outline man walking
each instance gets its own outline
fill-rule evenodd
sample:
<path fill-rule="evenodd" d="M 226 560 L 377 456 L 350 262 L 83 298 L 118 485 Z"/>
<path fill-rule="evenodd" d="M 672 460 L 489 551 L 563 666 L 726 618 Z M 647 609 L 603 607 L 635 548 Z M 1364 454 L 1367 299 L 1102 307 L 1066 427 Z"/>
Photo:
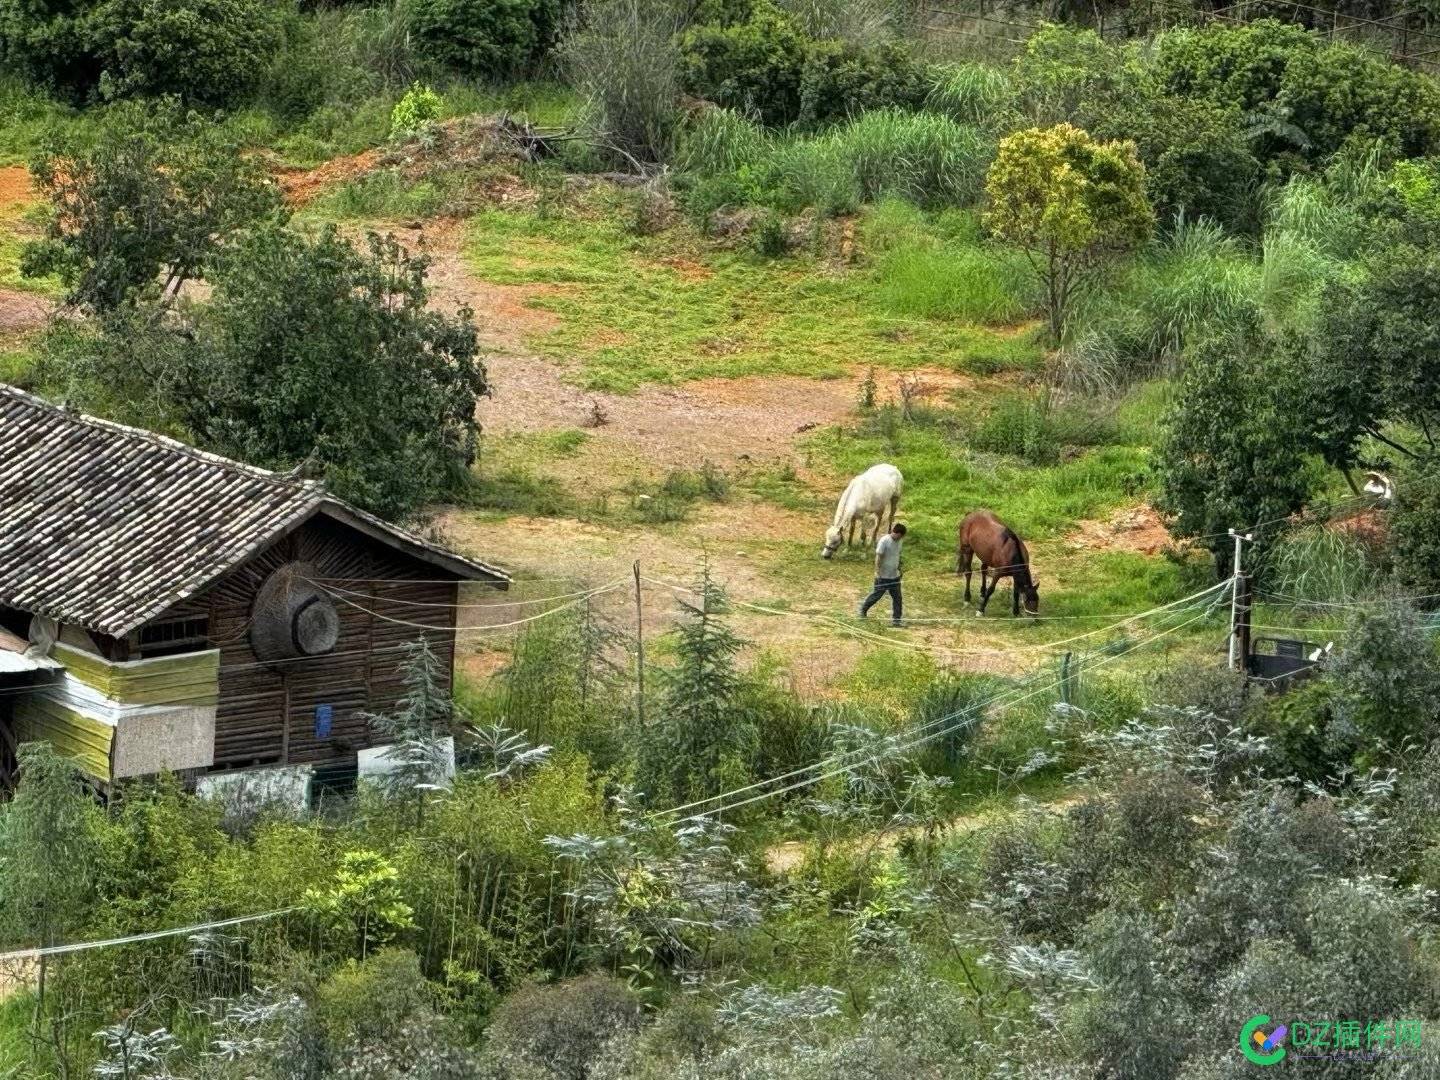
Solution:
<path fill-rule="evenodd" d="M 907 530 L 903 523 L 895 522 L 889 532 L 881 537 L 876 548 L 874 588 L 861 605 L 858 613 L 860 618 L 865 619 L 870 608 L 889 592 L 891 598 L 892 614 L 892 626 L 901 626 L 902 610 L 901 579 L 900 559 L 902 542 Z"/>

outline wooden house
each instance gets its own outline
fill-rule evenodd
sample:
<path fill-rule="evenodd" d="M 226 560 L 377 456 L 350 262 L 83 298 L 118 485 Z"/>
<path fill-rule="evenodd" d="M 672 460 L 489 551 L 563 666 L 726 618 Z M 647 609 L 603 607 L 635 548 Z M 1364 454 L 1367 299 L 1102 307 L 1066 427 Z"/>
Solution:
<path fill-rule="evenodd" d="M 462 582 L 507 588 L 503 571 L 451 552 L 332 497 L 317 483 L 232 461 L 152 433 L 85 416 L 0 384 L 0 687 L 0 770 L 20 742 L 44 738 L 74 758 L 100 784 L 168 769 L 192 775 L 267 766 L 353 769 L 357 753 L 376 742 L 363 714 L 390 710 L 403 693 L 401 664 L 406 646 L 424 635 L 452 669 L 456 606 Z"/>

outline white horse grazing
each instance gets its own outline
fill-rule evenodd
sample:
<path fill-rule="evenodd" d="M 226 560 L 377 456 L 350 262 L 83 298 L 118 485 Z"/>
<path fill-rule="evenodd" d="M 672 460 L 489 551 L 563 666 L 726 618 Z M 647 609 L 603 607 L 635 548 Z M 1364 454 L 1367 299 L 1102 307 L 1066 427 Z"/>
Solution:
<path fill-rule="evenodd" d="M 903 477 L 900 470 L 889 464 L 877 464 L 850 481 L 838 503 L 832 526 L 827 531 L 821 557 L 830 559 L 844 540 L 847 527 L 849 531 L 849 543 L 853 545 L 855 529 L 858 522 L 861 530 L 861 543 L 865 545 L 869 519 L 873 516 L 875 520 L 871 541 L 876 540 L 888 509 L 888 528 L 893 526 L 896 512 L 903 489 Z"/>

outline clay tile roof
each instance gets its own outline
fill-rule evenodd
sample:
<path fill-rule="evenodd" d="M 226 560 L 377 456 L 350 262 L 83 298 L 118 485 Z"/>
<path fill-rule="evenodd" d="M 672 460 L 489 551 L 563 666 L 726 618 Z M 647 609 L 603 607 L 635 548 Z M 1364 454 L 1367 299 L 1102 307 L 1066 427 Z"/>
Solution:
<path fill-rule="evenodd" d="M 486 581 L 504 588 L 509 578 L 500 570 L 452 553 L 332 497 L 317 482 L 295 479 L 199 450 L 174 439 L 70 411 L 0 383 L 0 604 L 121 637 L 193 594 L 317 513 L 332 517 L 458 579 Z"/>

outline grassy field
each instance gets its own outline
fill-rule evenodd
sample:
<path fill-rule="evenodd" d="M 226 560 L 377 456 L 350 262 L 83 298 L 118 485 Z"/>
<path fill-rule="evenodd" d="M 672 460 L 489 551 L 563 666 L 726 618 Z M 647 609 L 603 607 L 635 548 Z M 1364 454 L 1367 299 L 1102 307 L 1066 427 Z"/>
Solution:
<path fill-rule="evenodd" d="M 466 254 L 472 272 L 492 283 L 537 287 L 531 305 L 559 316 L 560 326 L 528 342 L 539 354 L 566 365 L 567 377 L 588 389 L 626 391 L 647 383 L 674 383 L 697 378 L 787 374 L 821 378 L 838 377 L 859 362 L 897 370 L 930 366 L 977 373 L 1033 370 L 1042 358 L 1028 327 L 988 326 L 909 311 L 883 279 L 884 268 L 838 266 L 811 255 L 773 260 L 707 243 L 682 223 L 656 236 L 642 236 L 627 226 L 625 193 L 599 190 L 578 207 L 484 211 L 468 223 Z"/>

